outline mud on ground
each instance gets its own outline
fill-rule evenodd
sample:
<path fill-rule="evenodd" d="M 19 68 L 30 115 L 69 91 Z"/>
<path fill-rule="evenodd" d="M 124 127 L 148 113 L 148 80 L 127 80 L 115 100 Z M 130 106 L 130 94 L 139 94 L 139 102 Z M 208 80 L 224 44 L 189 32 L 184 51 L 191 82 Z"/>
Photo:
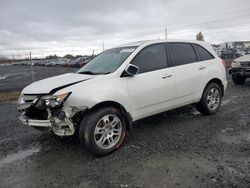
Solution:
<path fill-rule="evenodd" d="M 43 133 L 22 124 L 17 120 L 16 102 L 0 102 L 0 187 L 129 187 L 250 187 L 250 80 L 244 85 L 239 86 L 232 83 L 228 76 L 229 85 L 219 111 L 216 115 L 210 116 L 201 115 L 191 106 L 180 108 L 139 121 L 134 124 L 133 131 L 129 133 L 123 146 L 119 150 L 104 158 L 96 158 L 78 143 L 76 138 L 61 139 L 49 133 Z M 8 77 L 7 84 L 5 79 L 0 80 L 0 91 L 17 91 L 32 81 L 27 66 L 12 66 L 11 71 L 14 75 Z M 35 77 L 39 79 L 61 73 L 75 71 L 71 69 L 40 67 L 35 67 Z M 6 73 L 1 66 L 0 76 Z"/>

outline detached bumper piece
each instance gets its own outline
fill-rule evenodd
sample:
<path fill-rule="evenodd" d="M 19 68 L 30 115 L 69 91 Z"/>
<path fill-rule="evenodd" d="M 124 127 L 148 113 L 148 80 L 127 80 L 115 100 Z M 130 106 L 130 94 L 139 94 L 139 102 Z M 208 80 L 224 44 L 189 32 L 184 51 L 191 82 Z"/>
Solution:
<path fill-rule="evenodd" d="M 250 77 L 250 67 L 248 68 L 230 68 L 229 70 L 229 74 L 235 75 L 235 76 Z"/>
<path fill-rule="evenodd" d="M 25 125 L 32 127 L 39 127 L 48 128 L 52 129 L 55 134 L 59 136 L 70 136 L 74 134 L 75 132 L 75 128 L 74 124 L 70 118 L 64 117 L 64 119 L 61 119 L 61 120 L 56 117 L 52 117 L 48 119 L 34 119 L 27 116 L 26 116 L 24 112 L 19 118 L 20 121 Z"/>
<path fill-rule="evenodd" d="M 28 119 L 25 115 L 21 115 L 19 118 L 20 121 L 24 124 L 29 126 L 40 127 L 52 127 L 52 123 L 48 120 L 42 120 Z"/>

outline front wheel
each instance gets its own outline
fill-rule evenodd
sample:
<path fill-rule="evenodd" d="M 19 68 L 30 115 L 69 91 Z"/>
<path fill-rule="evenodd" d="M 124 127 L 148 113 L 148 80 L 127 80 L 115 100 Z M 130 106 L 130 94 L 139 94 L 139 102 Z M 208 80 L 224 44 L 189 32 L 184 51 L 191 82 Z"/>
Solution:
<path fill-rule="evenodd" d="M 232 79 L 233 80 L 235 84 L 244 84 L 244 83 L 246 79 L 246 77 L 234 76 L 233 74 Z"/>
<path fill-rule="evenodd" d="M 79 131 L 79 137 L 81 144 L 86 146 L 87 149 L 91 151 L 94 155 L 99 156 L 104 156 L 110 153 L 119 148 L 119 146 L 123 143 L 125 136 L 126 132 L 126 128 L 124 119 L 120 111 L 114 108 L 110 107 L 106 107 L 95 110 L 91 112 L 82 120 Z"/>
<path fill-rule="evenodd" d="M 211 84 L 207 85 L 203 92 L 202 97 L 200 101 L 197 105 L 197 110 L 203 114 L 207 115 L 211 115 L 216 113 L 218 110 L 220 106 L 222 98 L 222 91 L 220 87 L 217 83 L 209 83 Z"/>

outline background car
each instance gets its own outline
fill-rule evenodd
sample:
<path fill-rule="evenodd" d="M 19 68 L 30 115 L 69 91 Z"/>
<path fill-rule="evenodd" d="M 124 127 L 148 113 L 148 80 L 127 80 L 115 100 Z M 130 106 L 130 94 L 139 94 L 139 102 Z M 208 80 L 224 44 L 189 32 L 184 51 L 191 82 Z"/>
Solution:
<path fill-rule="evenodd" d="M 221 55 L 220 56 L 222 59 L 233 58 L 237 57 L 236 53 L 234 49 L 227 49 L 222 51 L 221 50 Z"/>
<path fill-rule="evenodd" d="M 243 83 L 247 80 L 245 79 L 250 77 L 250 49 L 249 51 L 245 53 L 246 54 L 236 59 L 232 62 L 231 67 L 229 70 L 229 73 L 232 74 L 232 80 L 237 84 L 245 84 Z"/>

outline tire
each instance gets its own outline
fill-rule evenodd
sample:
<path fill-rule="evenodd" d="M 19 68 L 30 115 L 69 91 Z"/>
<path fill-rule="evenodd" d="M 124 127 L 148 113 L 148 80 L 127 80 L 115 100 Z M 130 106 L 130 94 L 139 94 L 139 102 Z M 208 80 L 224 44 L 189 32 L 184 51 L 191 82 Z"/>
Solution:
<path fill-rule="evenodd" d="M 244 84 L 244 83 L 246 79 L 246 77 L 234 76 L 232 76 L 232 79 L 234 83 L 240 85 Z"/>
<path fill-rule="evenodd" d="M 81 145 L 84 146 L 96 156 L 100 157 L 109 154 L 119 148 L 123 142 L 126 134 L 126 128 L 125 121 L 120 111 L 114 108 L 110 107 L 103 107 L 105 108 L 100 108 L 92 111 L 87 114 L 83 119 L 80 125 L 79 132 L 79 137 Z"/>
<path fill-rule="evenodd" d="M 220 106 L 222 98 L 222 91 L 220 87 L 217 83 L 209 83 L 211 84 L 207 85 L 203 92 L 201 100 L 199 102 L 196 107 L 198 111 L 205 115 L 210 115 L 215 114 L 218 110 Z"/>

